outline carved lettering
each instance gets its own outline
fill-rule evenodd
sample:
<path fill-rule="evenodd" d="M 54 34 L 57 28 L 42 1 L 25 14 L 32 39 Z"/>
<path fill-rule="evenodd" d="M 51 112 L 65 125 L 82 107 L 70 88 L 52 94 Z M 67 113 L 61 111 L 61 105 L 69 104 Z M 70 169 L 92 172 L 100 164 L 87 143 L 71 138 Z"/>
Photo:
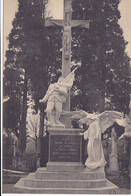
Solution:
<path fill-rule="evenodd" d="M 70 135 L 72 136 L 66 135 L 52 135 L 50 139 L 51 144 L 50 153 L 50 161 L 55 162 L 79 162 L 80 160 L 80 137 L 78 136 Z"/>

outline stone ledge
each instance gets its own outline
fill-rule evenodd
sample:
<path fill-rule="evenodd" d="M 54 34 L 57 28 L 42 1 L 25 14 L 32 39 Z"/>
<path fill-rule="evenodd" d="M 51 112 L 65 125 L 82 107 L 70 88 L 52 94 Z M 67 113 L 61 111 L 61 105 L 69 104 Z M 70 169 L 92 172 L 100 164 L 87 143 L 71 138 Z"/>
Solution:
<path fill-rule="evenodd" d="M 105 173 L 97 173 L 86 172 L 84 168 L 84 171 L 74 171 L 76 172 L 70 171 L 65 171 L 67 172 L 63 171 L 59 172 L 55 171 L 57 172 L 52 171 L 52 172 L 46 170 L 46 171 L 41 170 L 37 170 L 35 174 L 35 178 L 38 179 L 47 179 L 47 180 L 51 179 L 51 180 L 55 179 L 62 180 L 87 180 L 100 179 L 104 179 L 105 177 Z"/>
<path fill-rule="evenodd" d="M 84 180 L 57 180 L 59 179 L 53 180 L 42 180 L 25 178 L 24 182 L 24 186 L 26 187 L 43 188 L 96 188 L 105 187 L 107 186 L 107 182 L 106 179 Z"/>
<path fill-rule="evenodd" d="M 75 129 L 71 128 L 48 128 L 48 130 L 47 130 L 50 135 L 80 135 L 78 134 L 85 131 L 83 129 L 79 129 L 73 128 Z"/>
<path fill-rule="evenodd" d="M 84 168 L 83 164 L 80 162 L 68 162 L 70 163 L 66 162 L 48 162 L 47 165 L 47 171 L 72 171 L 83 170 Z"/>

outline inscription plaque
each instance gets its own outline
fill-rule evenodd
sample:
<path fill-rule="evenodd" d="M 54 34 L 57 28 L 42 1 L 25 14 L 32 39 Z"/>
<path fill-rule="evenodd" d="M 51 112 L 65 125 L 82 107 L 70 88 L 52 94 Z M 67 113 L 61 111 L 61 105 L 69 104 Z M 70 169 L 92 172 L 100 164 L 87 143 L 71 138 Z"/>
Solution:
<path fill-rule="evenodd" d="M 80 150 L 81 141 L 81 137 L 77 135 L 51 135 L 50 138 L 50 161 L 53 162 L 79 162 L 81 161 Z"/>

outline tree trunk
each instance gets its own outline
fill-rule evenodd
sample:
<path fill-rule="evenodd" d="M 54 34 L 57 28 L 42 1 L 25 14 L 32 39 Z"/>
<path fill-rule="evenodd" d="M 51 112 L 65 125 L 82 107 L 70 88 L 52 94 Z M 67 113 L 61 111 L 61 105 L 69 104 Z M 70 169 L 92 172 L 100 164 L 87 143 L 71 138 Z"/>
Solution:
<path fill-rule="evenodd" d="M 37 150 L 38 148 L 37 155 L 37 159 L 39 159 L 39 165 L 40 165 L 42 154 L 42 139 L 44 131 L 44 113 L 41 109 L 40 112 L 40 122 L 39 133 L 38 142 L 38 146 Z"/>
<path fill-rule="evenodd" d="M 40 122 L 39 137 L 39 145 L 38 143 L 39 147 L 39 151 L 40 165 L 41 167 L 45 167 L 47 162 L 48 162 L 48 142 L 49 138 L 48 135 L 44 135 L 45 130 L 44 127 L 45 112 L 43 111 L 43 107 L 40 112 Z"/>
<path fill-rule="evenodd" d="M 44 131 L 44 111 L 40 111 L 40 123 L 39 136 L 40 138 L 43 137 Z"/>

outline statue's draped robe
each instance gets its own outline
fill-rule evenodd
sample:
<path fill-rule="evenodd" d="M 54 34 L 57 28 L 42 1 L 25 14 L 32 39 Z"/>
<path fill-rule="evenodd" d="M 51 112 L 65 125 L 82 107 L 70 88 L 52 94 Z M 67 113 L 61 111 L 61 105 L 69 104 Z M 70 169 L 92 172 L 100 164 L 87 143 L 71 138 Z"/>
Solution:
<path fill-rule="evenodd" d="M 98 120 L 95 121 L 90 125 L 88 130 L 84 132 L 84 140 L 89 139 L 87 147 L 88 157 L 85 163 L 85 166 L 91 170 L 94 169 L 100 168 L 105 166 L 106 162 L 104 156 L 103 148 L 101 140 L 101 132 Z"/>
<path fill-rule="evenodd" d="M 56 94 L 55 96 L 56 98 L 57 99 L 59 100 L 57 101 L 61 101 L 62 98 L 62 103 L 66 102 L 66 97 L 67 97 L 69 92 L 67 91 L 70 90 L 73 84 L 73 82 L 75 78 L 74 71 L 77 69 L 75 68 L 69 75 L 60 82 L 58 81 L 57 83 L 51 84 L 50 85 L 47 91 L 45 97 L 44 95 L 45 103 L 48 99 L 48 103 L 51 99 L 52 101 L 52 95 L 54 92 L 55 90 Z"/>

